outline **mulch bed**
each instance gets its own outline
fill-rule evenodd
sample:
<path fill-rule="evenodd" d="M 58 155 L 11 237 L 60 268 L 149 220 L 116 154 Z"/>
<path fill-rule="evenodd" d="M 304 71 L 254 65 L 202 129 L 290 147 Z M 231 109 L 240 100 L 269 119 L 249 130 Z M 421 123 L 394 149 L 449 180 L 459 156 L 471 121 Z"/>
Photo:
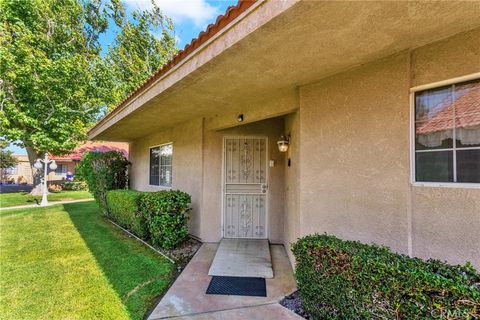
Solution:
<path fill-rule="evenodd" d="M 108 218 L 105 218 L 124 232 L 125 232 L 127 236 L 131 238 L 135 238 L 139 241 L 143 242 L 147 245 L 150 246 L 155 250 L 166 256 L 172 260 L 177 267 L 177 273 L 181 272 L 181 271 L 188 263 L 198 250 L 201 247 L 202 243 L 191 236 L 188 236 L 186 240 L 178 245 L 173 249 L 164 249 L 152 244 L 148 239 L 140 239 L 129 230 L 119 225 L 114 221 Z"/>
<path fill-rule="evenodd" d="M 297 290 L 280 301 L 280 304 L 284 307 L 294 312 L 300 316 L 306 319 L 311 319 L 310 315 L 304 310 L 303 305 L 303 301 L 298 290 Z"/>
<path fill-rule="evenodd" d="M 183 269 L 188 263 L 203 243 L 191 237 L 187 237 L 189 238 L 175 248 L 170 250 L 164 249 L 158 249 L 175 261 L 175 263 Z"/>

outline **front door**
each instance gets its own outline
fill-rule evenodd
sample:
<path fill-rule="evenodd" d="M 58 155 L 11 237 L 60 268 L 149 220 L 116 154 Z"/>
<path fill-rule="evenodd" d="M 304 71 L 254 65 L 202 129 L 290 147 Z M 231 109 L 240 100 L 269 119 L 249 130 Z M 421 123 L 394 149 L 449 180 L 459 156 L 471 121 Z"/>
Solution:
<path fill-rule="evenodd" d="M 225 238 L 241 238 L 264 239 L 268 236 L 267 223 L 267 204 L 268 186 L 267 155 L 268 149 L 267 138 L 261 137 L 226 137 L 224 140 L 224 174 L 223 191 L 224 215 L 223 226 Z"/>

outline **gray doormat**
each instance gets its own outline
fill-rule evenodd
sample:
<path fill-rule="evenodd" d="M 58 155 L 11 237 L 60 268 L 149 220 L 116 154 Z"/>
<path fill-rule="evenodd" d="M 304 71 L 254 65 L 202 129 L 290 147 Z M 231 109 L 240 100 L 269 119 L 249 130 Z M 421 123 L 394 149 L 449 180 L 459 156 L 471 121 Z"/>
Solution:
<path fill-rule="evenodd" d="M 251 296 L 267 297 L 266 288 L 266 282 L 264 278 L 242 277 L 220 276 L 213 276 L 211 281 L 207 289 L 206 294 L 230 295 Z"/>

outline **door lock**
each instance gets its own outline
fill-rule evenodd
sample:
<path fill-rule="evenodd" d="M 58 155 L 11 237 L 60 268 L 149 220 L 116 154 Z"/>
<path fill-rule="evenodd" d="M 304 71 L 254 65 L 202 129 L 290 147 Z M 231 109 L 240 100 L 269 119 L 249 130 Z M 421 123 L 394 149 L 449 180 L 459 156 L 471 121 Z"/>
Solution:
<path fill-rule="evenodd" d="M 266 193 L 268 189 L 268 185 L 266 184 L 262 184 L 261 187 L 261 191 L 262 193 Z"/>

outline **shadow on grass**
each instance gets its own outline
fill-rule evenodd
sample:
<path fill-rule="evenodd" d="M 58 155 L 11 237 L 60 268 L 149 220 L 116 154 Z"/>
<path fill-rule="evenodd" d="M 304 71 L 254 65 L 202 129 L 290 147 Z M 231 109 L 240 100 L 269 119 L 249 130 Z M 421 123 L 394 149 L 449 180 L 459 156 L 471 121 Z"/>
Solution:
<path fill-rule="evenodd" d="M 106 220 L 102 215 L 96 203 L 92 201 L 88 202 L 65 204 L 63 205 L 71 220 L 82 237 L 113 288 L 121 299 L 132 319 L 142 319 L 147 311 L 151 308 L 153 303 L 168 287 L 173 275 L 173 265 L 169 262 L 149 249 L 139 242 L 127 236 Z"/>

